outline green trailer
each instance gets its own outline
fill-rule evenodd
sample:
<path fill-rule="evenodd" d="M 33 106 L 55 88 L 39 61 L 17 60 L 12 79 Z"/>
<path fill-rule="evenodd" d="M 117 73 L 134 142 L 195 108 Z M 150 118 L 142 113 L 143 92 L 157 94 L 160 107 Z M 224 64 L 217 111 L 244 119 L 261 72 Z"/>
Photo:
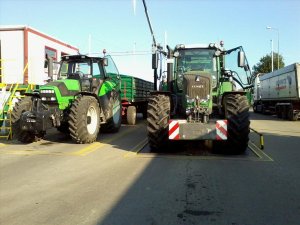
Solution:
<path fill-rule="evenodd" d="M 136 115 L 137 113 L 141 113 L 143 114 L 143 118 L 147 118 L 147 111 L 148 97 L 150 96 L 150 92 L 153 91 L 153 83 L 139 78 L 127 75 L 120 75 L 121 79 L 121 93 L 122 109 L 122 113 L 123 121 L 127 121 L 128 124 L 132 125 L 136 124 Z"/>

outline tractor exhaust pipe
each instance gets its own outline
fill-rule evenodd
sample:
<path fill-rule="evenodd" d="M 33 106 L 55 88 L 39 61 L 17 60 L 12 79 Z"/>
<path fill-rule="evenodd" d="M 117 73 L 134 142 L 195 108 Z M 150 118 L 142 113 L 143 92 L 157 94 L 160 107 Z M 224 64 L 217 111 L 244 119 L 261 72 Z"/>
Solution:
<path fill-rule="evenodd" d="M 168 91 L 172 91 L 172 87 L 173 75 L 173 61 L 172 63 L 173 57 L 173 49 L 170 48 L 168 44 L 167 47 L 166 45 L 168 51 L 167 58 L 167 79 L 168 87 Z"/>

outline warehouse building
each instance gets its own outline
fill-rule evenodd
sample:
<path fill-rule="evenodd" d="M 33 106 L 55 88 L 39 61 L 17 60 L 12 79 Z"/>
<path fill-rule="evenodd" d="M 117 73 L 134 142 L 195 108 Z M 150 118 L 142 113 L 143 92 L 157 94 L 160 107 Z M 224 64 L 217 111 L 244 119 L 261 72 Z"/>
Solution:
<path fill-rule="evenodd" d="M 72 54 L 78 54 L 79 49 L 30 27 L 18 25 L 19 26 L 0 26 L 0 83 L 13 84 L 17 83 L 22 84 L 44 84 L 49 79 L 48 75 L 48 71 L 45 67 L 45 60 L 46 56 L 51 57 L 56 61 L 59 61 L 63 55 Z M 58 65 L 54 64 L 54 69 L 58 70 Z M 54 71 L 54 73 L 58 71 Z"/>

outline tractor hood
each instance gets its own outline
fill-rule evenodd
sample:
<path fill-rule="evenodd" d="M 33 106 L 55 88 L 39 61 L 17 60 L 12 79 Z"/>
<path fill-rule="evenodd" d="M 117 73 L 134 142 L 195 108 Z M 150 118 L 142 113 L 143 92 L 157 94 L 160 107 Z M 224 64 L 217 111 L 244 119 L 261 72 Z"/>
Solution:
<path fill-rule="evenodd" d="M 61 97 L 73 96 L 77 94 L 80 90 L 80 84 L 78 80 L 67 79 L 63 80 L 59 80 L 47 83 L 47 84 L 40 87 L 40 90 L 54 90 L 58 95 L 58 91 Z"/>
<path fill-rule="evenodd" d="M 78 80 L 66 79 L 64 80 L 59 80 L 51 82 L 45 85 L 41 86 L 39 90 L 41 99 L 43 103 L 50 105 L 58 105 L 59 109 L 63 110 L 69 107 L 71 103 L 74 99 L 77 94 L 81 91 L 80 86 L 80 84 Z"/>

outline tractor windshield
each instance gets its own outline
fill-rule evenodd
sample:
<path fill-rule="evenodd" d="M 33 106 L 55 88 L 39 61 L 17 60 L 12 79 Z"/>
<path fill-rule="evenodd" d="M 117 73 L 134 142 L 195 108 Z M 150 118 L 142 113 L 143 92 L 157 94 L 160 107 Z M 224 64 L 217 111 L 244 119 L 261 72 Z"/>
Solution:
<path fill-rule="evenodd" d="M 98 57 L 89 57 L 82 55 L 77 55 L 75 56 L 67 56 L 63 58 L 60 65 L 59 78 L 60 79 L 70 78 L 73 79 L 89 79 L 93 77 L 96 77 L 102 79 L 104 78 L 104 72 L 102 64 L 102 59 Z"/>
<path fill-rule="evenodd" d="M 60 74 L 59 75 L 60 79 L 68 78 L 66 77 L 70 74 L 77 74 L 81 77 L 79 78 L 87 77 L 92 74 L 90 61 L 79 61 L 75 60 L 77 61 L 63 61 L 61 64 Z"/>
<path fill-rule="evenodd" d="M 215 50 L 205 49 L 182 49 L 184 50 L 179 50 L 179 56 L 177 62 L 177 70 L 182 72 L 184 73 L 190 71 L 204 71 L 209 72 L 216 71 L 214 60 L 214 54 Z"/>
<path fill-rule="evenodd" d="M 175 66 L 175 78 L 177 81 L 177 86 L 179 90 L 182 90 L 183 86 L 183 76 L 188 73 L 193 73 L 197 71 L 200 74 L 207 74 L 211 75 L 213 79 L 213 84 L 216 79 L 217 70 L 216 63 L 216 58 L 214 57 L 215 51 L 214 49 L 182 49 L 178 50 L 178 54 Z"/>

